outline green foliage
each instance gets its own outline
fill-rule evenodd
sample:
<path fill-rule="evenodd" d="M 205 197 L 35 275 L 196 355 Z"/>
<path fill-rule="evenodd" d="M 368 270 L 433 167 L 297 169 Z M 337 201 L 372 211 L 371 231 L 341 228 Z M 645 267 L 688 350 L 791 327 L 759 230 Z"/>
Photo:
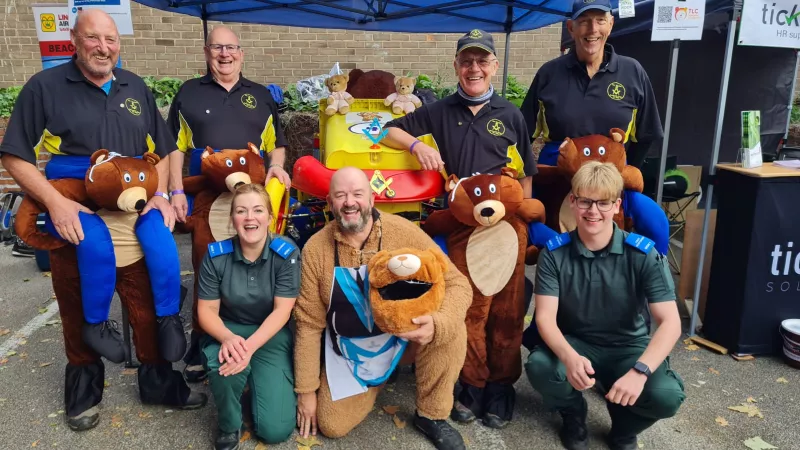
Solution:
<path fill-rule="evenodd" d="M 159 108 L 170 105 L 172 102 L 174 97 L 183 83 L 183 81 L 175 78 L 165 77 L 157 80 L 152 76 L 145 76 L 147 77 L 142 77 L 146 85 L 152 92 Z"/>
<path fill-rule="evenodd" d="M 10 117 L 13 110 L 14 105 L 19 94 L 22 88 L 21 86 L 11 86 L 13 87 L 0 88 L 0 118 L 6 118 Z"/>
<path fill-rule="evenodd" d="M 433 78 L 425 74 L 418 75 L 416 83 L 416 89 L 427 89 L 431 90 L 437 99 L 441 99 L 455 92 L 457 87 L 453 86 L 445 86 L 443 77 L 437 72 Z"/>
<path fill-rule="evenodd" d="M 800 123 L 800 98 L 796 98 L 793 103 L 791 111 L 790 120 L 790 124 L 795 124 Z"/>
<path fill-rule="evenodd" d="M 314 112 L 318 110 L 320 104 L 313 102 L 303 101 L 294 84 L 289 84 L 284 92 L 284 102 L 287 106 L 288 110 L 293 111 L 305 111 Z"/>
<path fill-rule="evenodd" d="M 509 75 L 507 81 L 505 98 L 515 105 L 519 107 L 523 103 L 524 99 L 527 94 L 528 88 L 519 83 L 517 79 L 513 75 Z"/>

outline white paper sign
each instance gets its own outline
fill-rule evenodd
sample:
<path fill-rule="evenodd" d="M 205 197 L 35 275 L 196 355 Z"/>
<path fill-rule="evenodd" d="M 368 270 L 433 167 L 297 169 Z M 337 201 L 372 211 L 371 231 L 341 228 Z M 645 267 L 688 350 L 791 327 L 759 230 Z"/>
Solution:
<path fill-rule="evenodd" d="M 619 0 L 618 11 L 619 18 L 630 18 L 635 17 L 635 11 L 634 0 Z"/>
<path fill-rule="evenodd" d="M 739 32 L 739 45 L 792 48 L 800 48 L 800 5 L 794 1 L 780 0 L 746 0 L 744 4 L 741 17 L 741 24 Z"/>
<path fill-rule="evenodd" d="M 75 19 L 78 11 L 82 9 L 95 8 L 101 9 L 110 15 L 114 20 L 117 26 L 120 35 L 133 35 L 133 30 L 130 3 L 130 0 L 68 0 L 70 26 L 74 25 Z"/>
<path fill-rule="evenodd" d="M 68 16 L 68 8 L 64 5 L 44 5 L 34 4 L 32 8 L 42 62 L 44 70 L 70 61 L 75 49 L 70 40 L 70 26 Z"/>
<path fill-rule="evenodd" d="M 654 7 L 653 25 L 651 37 L 651 41 L 690 40 L 701 40 L 705 13 L 705 0 L 655 0 Z"/>

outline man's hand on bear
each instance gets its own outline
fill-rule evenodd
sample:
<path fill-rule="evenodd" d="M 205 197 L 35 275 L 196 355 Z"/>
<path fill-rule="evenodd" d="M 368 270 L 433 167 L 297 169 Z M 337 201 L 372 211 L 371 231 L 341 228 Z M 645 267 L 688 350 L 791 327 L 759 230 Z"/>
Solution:
<path fill-rule="evenodd" d="M 145 214 L 154 208 L 160 211 L 164 219 L 164 225 L 172 232 L 174 228 L 176 217 L 175 211 L 170 203 L 162 197 L 158 196 L 153 196 L 147 203 L 144 209 L 142 210 L 141 215 Z"/>
<path fill-rule="evenodd" d="M 185 223 L 188 212 L 188 204 L 187 199 L 185 194 L 177 194 L 172 196 L 171 195 L 170 203 L 175 212 L 176 220 L 182 223 Z"/>
<path fill-rule="evenodd" d="M 431 315 L 426 315 L 411 319 L 414 324 L 420 325 L 418 329 L 410 332 L 398 334 L 396 336 L 403 339 L 423 345 L 429 344 L 434 339 L 435 331 L 434 321 Z"/>
<path fill-rule="evenodd" d="M 268 171 L 266 175 L 266 179 L 265 184 L 266 185 L 272 177 L 275 177 L 285 186 L 286 190 L 289 190 L 291 186 L 291 180 L 288 174 L 282 167 L 278 166 L 271 166 Z"/>
<path fill-rule="evenodd" d="M 413 154 L 417 159 L 424 170 L 431 170 L 440 171 L 444 169 L 444 163 L 439 152 L 435 149 L 420 141 L 414 148 Z"/>
<path fill-rule="evenodd" d="M 48 208 L 48 213 L 52 222 L 62 239 L 66 240 L 74 245 L 78 245 L 84 239 L 84 235 L 78 213 L 83 212 L 90 214 L 95 214 L 90 209 L 81 204 L 60 195 L 51 203 L 44 205 Z"/>

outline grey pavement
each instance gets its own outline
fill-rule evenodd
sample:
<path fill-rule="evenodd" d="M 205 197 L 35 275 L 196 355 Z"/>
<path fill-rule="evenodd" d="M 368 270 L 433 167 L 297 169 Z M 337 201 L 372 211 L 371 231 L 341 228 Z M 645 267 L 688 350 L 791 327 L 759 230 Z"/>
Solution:
<path fill-rule="evenodd" d="M 65 426 L 63 411 L 63 374 L 66 361 L 58 316 L 54 311 L 50 279 L 39 272 L 33 259 L 12 257 L 10 248 L 0 244 L 0 330 L 9 329 L 9 333 L 0 337 L 0 349 L 16 352 L 13 356 L 0 355 L 0 449 L 47 448 L 80 449 L 211 449 L 216 426 L 216 412 L 212 402 L 199 411 L 183 412 L 163 407 L 142 405 L 138 400 L 135 372 L 113 364 L 106 364 L 107 385 L 101 407 L 101 421 L 97 428 L 84 433 L 74 433 Z M 757 436 L 781 449 L 800 449 L 800 372 L 786 365 L 778 357 L 758 357 L 754 361 L 742 362 L 702 349 L 690 352 L 680 341 L 671 355 L 672 366 L 684 379 L 688 398 L 675 418 L 659 422 L 640 436 L 640 447 L 646 449 L 745 449 L 744 440 Z M 430 449 L 434 448 L 413 427 L 409 420 L 414 412 L 414 376 L 406 366 L 395 384 L 387 386 L 367 419 L 347 437 L 335 440 L 318 437 L 323 449 Z M 514 422 L 502 431 L 491 430 L 477 423 L 456 427 L 465 438 L 469 449 L 560 449 L 557 434 L 560 419 L 543 408 L 540 396 L 534 392 L 524 376 L 517 383 L 517 406 Z M 601 439 L 611 424 L 601 397 L 596 392 L 588 392 L 591 449 L 606 448 Z M 187 236 L 177 236 L 181 252 L 182 270 L 190 270 L 190 242 Z M 763 418 L 729 410 L 728 406 L 747 404 L 749 397 L 762 414 Z M 400 406 L 399 415 L 409 423 L 399 429 L 381 407 L 386 405 Z M 296 434 L 286 443 L 268 446 L 274 449 L 297 449 Z M 111 317 L 120 320 L 119 302 L 115 300 Z M 190 322 L 190 305 L 188 301 L 181 314 Z M 250 439 L 241 448 L 253 450 L 258 442 Z M 191 287 L 191 274 L 183 277 L 184 285 Z M 723 427 L 715 421 L 719 416 L 729 424 Z M 209 388 L 201 384 L 195 387 L 207 393 Z M 781 377 L 788 383 L 776 382 Z"/>

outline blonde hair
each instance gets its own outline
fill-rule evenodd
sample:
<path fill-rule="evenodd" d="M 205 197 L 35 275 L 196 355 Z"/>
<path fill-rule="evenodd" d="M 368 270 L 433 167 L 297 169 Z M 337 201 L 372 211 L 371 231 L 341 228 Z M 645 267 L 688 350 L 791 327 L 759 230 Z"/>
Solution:
<path fill-rule="evenodd" d="M 599 194 L 603 199 L 610 200 L 617 200 L 621 195 L 623 188 L 623 180 L 621 174 L 613 164 L 609 163 L 602 163 L 598 161 L 591 161 L 584 164 L 575 174 L 572 178 L 572 193 L 577 196 L 591 192 Z"/>
<path fill-rule="evenodd" d="M 263 185 L 255 183 L 251 183 L 242 185 L 235 189 L 231 202 L 230 216 L 233 216 L 235 211 L 235 202 L 237 197 L 245 194 L 254 193 L 258 194 L 262 199 L 269 215 L 272 216 L 272 212 L 270 207 L 271 203 L 270 196 Z"/>

